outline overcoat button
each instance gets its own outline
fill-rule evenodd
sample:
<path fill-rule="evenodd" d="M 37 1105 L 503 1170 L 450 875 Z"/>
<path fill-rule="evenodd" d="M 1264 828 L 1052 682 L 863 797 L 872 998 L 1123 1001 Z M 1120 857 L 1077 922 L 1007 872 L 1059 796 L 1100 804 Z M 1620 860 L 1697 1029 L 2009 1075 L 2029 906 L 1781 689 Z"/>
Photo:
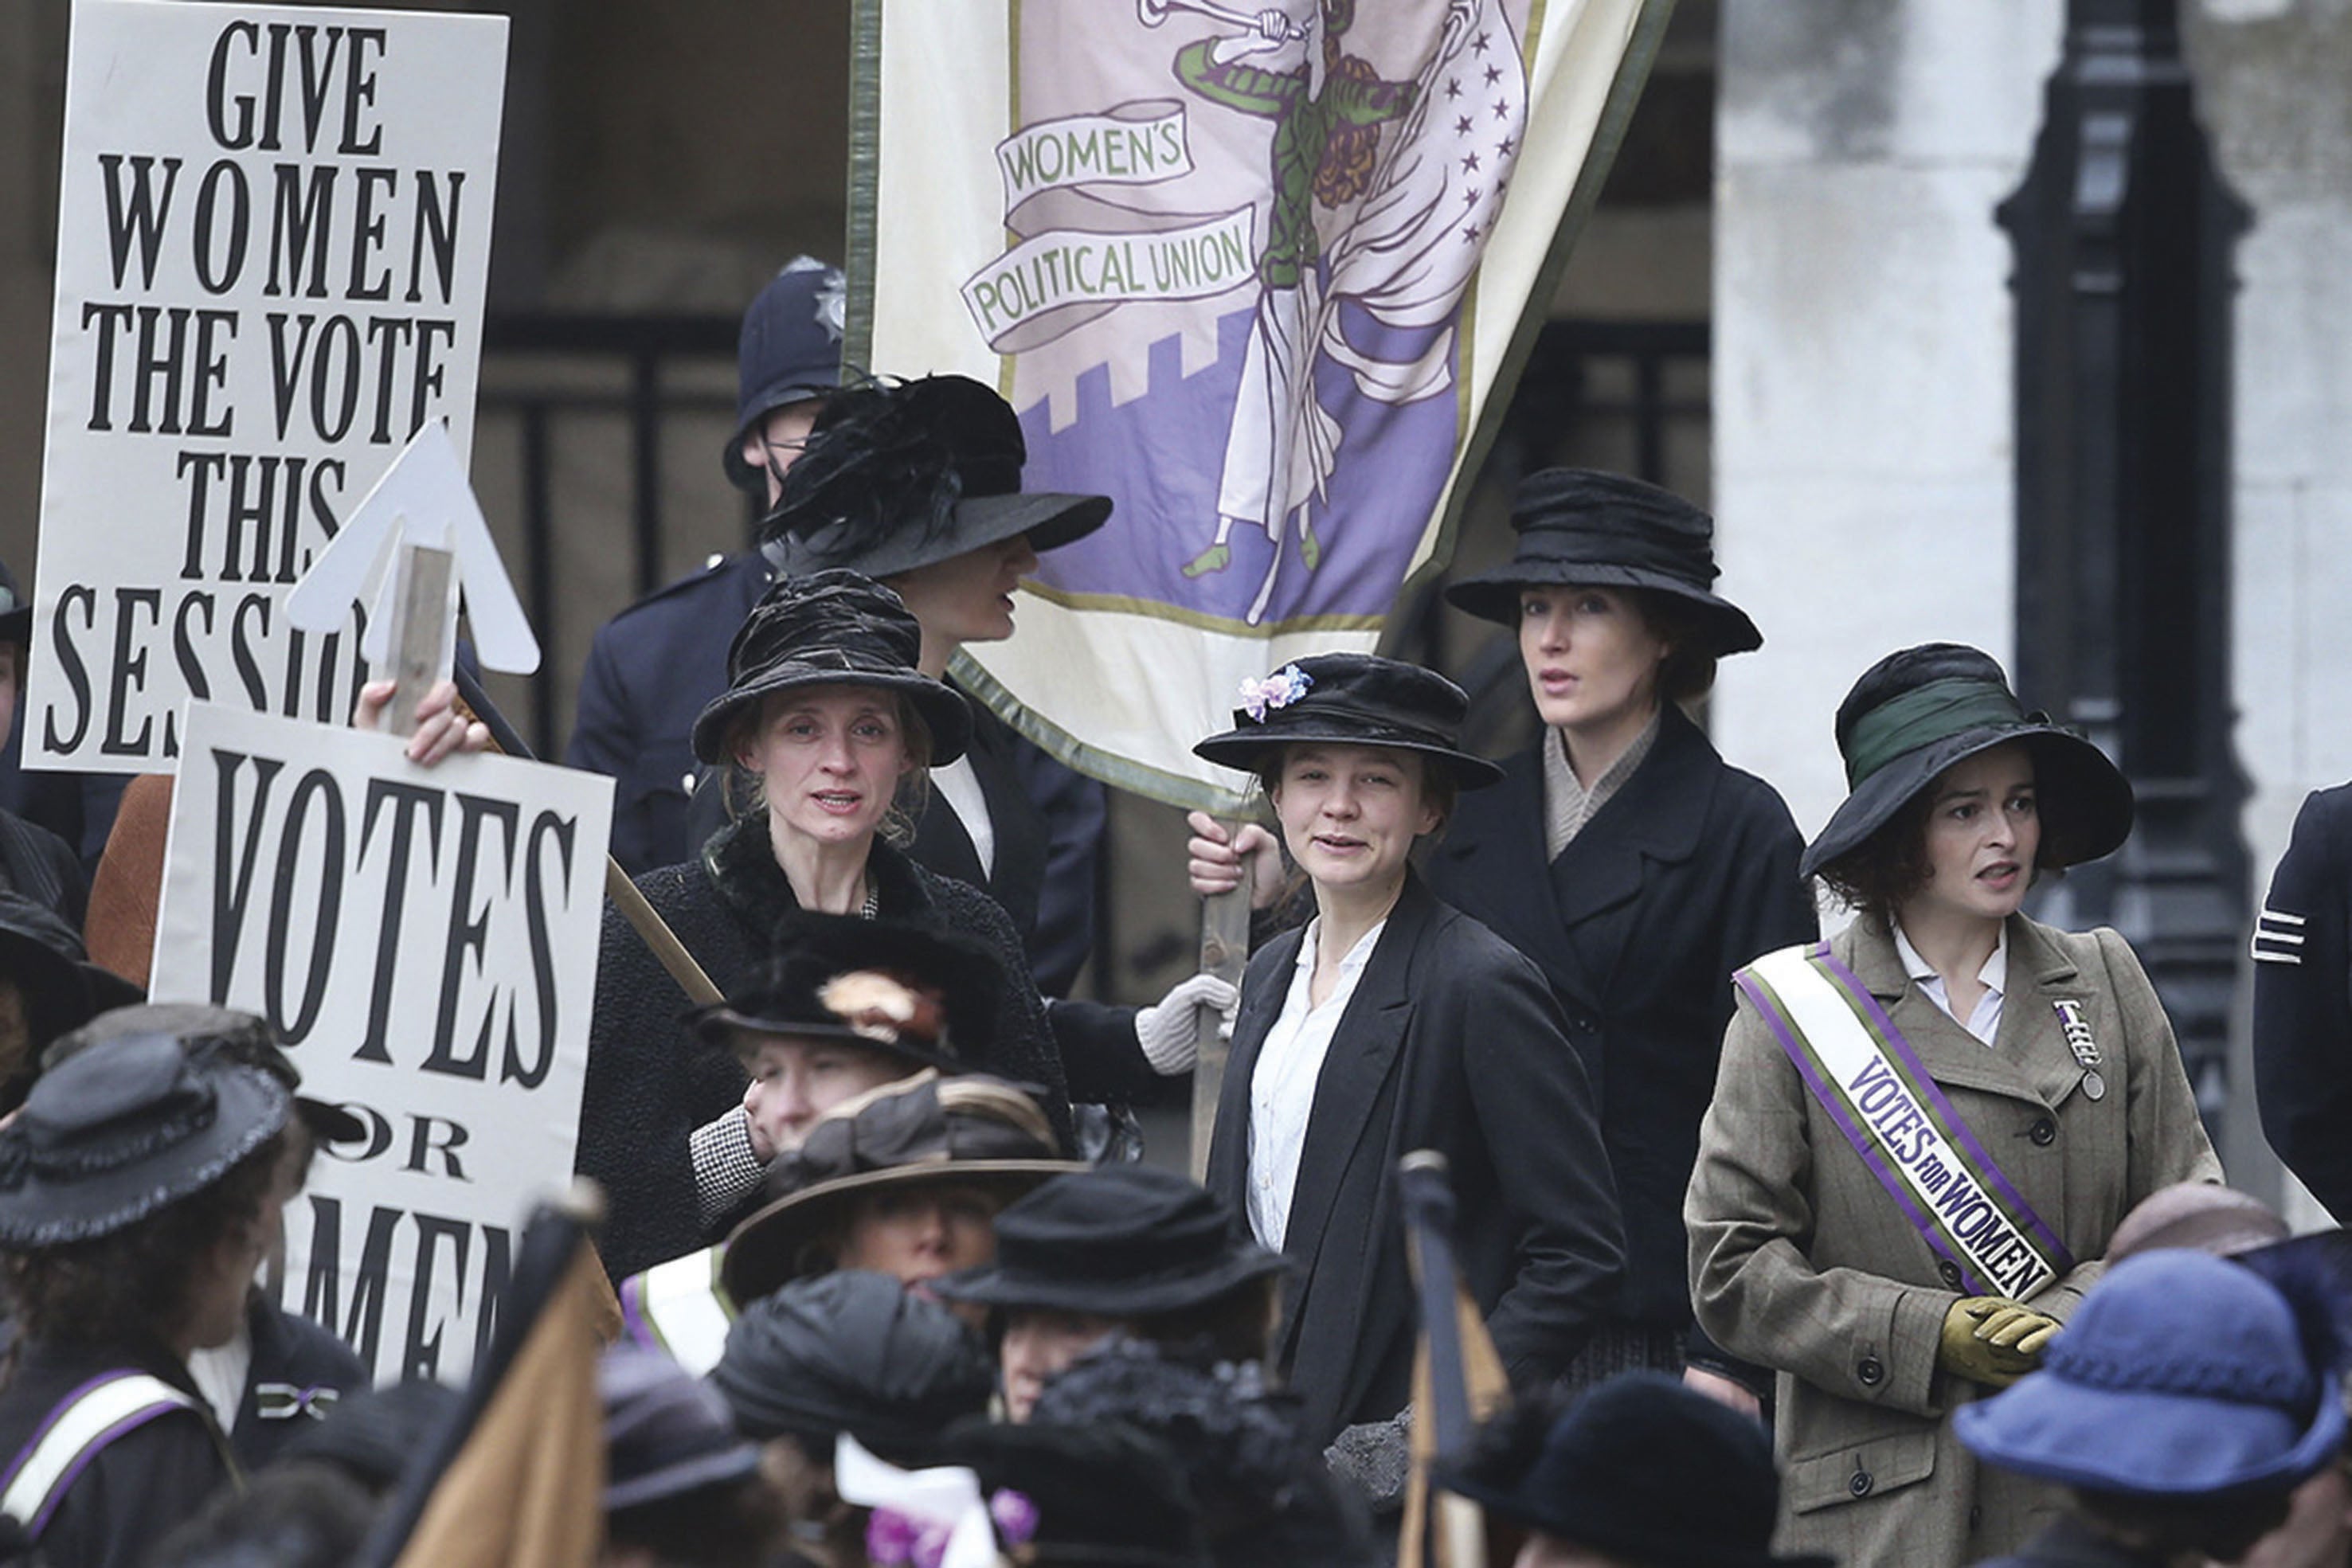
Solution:
<path fill-rule="evenodd" d="M 1874 1357 L 1865 1356 L 1857 1364 L 1856 1375 L 1859 1381 L 1866 1386 L 1875 1386 L 1883 1381 L 1885 1371 L 1881 1361 Z"/>
<path fill-rule="evenodd" d="M 2029 1136 L 2034 1145 L 2045 1147 L 2054 1143 L 2058 1132 L 2054 1123 L 2046 1117 L 2036 1120 L 2029 1129 Z"/>
<path fill-rule="evenodd" d="M 1957 1263 L 1949 1260 L 1943 1260 L 1937 1264 L 1938 1276 L 1948 1288 L 1957 1289 L 1960 1287 L 1962 1277 L 1961 1270 Z"/>
<path fill-rule="evenodd" d="M 1849 1491 L 1855 1499 L 1865 1496 L 1873 1490 L 1874 1479 L 1868 1471 L 1857 1470 L 1849 1480 Z"/>

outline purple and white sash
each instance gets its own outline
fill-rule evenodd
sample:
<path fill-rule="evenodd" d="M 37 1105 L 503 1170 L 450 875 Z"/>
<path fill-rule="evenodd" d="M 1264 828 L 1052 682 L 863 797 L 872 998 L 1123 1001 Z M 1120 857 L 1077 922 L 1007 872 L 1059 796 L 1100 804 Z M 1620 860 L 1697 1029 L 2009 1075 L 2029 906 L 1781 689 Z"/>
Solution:
<path fill-rule="evenodd" d="M 1958 1266 L 1966 1292 L 2028 1300 L 2075 1266 L 2070 1252 L 1997 1166 L 1868 988 L 1822 944 L 1783 948 L 1735 975 L 1735 983 L 1756 1007 L 1826 1113 L 1935 1253 Z"/>

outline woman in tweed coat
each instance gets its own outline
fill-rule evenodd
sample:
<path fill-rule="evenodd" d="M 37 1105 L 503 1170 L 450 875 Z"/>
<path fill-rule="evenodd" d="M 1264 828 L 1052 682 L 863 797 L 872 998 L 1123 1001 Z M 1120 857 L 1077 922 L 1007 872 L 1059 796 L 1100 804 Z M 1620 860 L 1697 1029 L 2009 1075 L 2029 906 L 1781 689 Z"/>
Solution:
<path fill-rule="evenodd" d="M 1874 998 L 1974 1138 L 2056 1239 L 2055 1276 L 2021 1303 L 1983 1292 L 1914 1225 L 1807 1084 L 1746 970 L 1685 1207 L 1695 1303 L 1702 1325 L 1729 1351 L 1777 1372 L 1783 1549 L 1828 1552 L 1845 1563 L 1960 1564 L 2011 1551 L 2048 1520 L 2057 1496 L 2036 1482 L 1979 1467 L 1951 1435 L 1950 1412 L 2025 1373 L 2097 1276 L 2109 1233 L 2138 1200 L 2168 1183 L 2220 1177 L 2163 1009 L 2137 958 L 2116 933 L 2065 934 L 2016 913 L 2034 874 L 2110 853 L 2129 832 L 2130 787 L 2090 744 L 2021 712 L 1997 664 L 1975 650 L 1938 643 L 1894 654 L 1865 674 L 1841 707 L 1836 728 L 1853 790 L 1803 862 L 1863 913 L 1827 949 Z"/>

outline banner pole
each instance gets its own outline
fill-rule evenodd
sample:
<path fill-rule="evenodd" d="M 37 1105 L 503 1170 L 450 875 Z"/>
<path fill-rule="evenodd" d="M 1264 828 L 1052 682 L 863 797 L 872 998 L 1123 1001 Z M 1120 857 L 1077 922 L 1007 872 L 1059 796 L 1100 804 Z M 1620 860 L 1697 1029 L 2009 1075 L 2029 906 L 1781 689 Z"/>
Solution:
<path fill-rule="evenodd" d="M 1239 987 L 1248 958 L 1254 880 L 1251 864 L 1245 858 L 1238 866 L 1241 880 L 1234 890 L 1203 898 L 1199 968 Z M 1202 1019 L 1197 1037 L 1201 1042 L 1192 1076 L 1191 1173 L 1195 1180 L 1203 1180 L 1230 1045 L 1213 1009 L 1202 1009 L 1213 1016 Z M 1243 822 L 1231 819 L 1223 822 L 1230 841 L 1237 836 Z"/>

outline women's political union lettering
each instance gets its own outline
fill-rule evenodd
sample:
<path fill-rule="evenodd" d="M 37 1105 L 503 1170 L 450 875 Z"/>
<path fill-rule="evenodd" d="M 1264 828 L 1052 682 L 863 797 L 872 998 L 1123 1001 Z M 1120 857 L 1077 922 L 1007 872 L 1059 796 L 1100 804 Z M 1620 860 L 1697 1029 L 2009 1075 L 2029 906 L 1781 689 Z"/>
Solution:
<path fill-rule="evenodd" d="M 1016 94 L 1025 122 L 995 149 L 1013 246 L 963 283 L 963 301 L 982 338 L 1014 361 L 1014 397 L 1030 437 L 1029 486 L 1111 493 L 1122 525 L 1055 553 L 1038 574 L 1047 591 L 1250 624 L 1384 614 L 1437 506 L 1461 443 L 1470 284 L 1510 182 L 1527 118 L 1526 0 L 1296 0 L 1252 10 L 1201 0 L 1139 0 L 1133 14 L 1072 0 L 1034 0 L 1021 7 Z M 1169 97 L 1133 95 L 1140 82 L 1165 82 Z"/>

